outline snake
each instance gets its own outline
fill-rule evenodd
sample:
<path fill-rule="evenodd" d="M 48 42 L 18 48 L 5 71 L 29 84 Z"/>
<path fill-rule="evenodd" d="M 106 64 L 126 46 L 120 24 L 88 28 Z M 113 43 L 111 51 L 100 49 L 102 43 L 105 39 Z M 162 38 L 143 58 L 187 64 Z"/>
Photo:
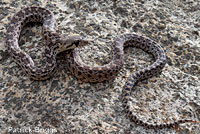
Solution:
<path fill-rule="evenodd" d="M 107 64 L 102 66 L 94 67 L 88 65 L 83 62 L 79 56 L 79 48 L 83 47 L 88 44 L 88 40 L 81 36 L 77 35 L 73 35 L 73 36 L 61 34 L 56 31 L 56 23 L 54 15 L 51 11 L 42 7 L 32 6 L 30 7 L 26 7 L 17 12 L 12 18 L 7 30 L 6 44 L 8 52 L 14 60 L 22 69 L 29 77 L 35 80 L 45 80 L 51 77 L 56 71 L 57 62 L 56 59 L 57 54 L 66 51 L 70 50 L 70 55 L 68 59 L 68 66 L 71 73 L 75 76 L 82 81 L 87 82 L 101 82 L 112 79 L 116 76 L 123 66 L 124 62 L 124 48 L 129 46 L 138 48 L 150 54 L 154 57 L 155 61 L 152 65 L 140 70 L 133 73 L 128 77 L 124 86 L 122 90 L 122 103 L 126 114 L 129 119 L 137 124 L 147 128 L 174 128 L 183 123 L 191 122 L 195 123 L 199 123 L 199 121 L 191 120 L 187 119 L 183 119 L 169 123 L 159 123 L 161 124 L 148 123 L 138 118 L 132 111 L 130 107 L 131 94 L 135 85 L 140 81 L 150 78 L 156 75 L 161 73 L 166 63 L 166 55 L 164 51 L 160 45 L 154 41 L 144 36 L 133 33 L 129 34 L 124 34 L 116 38 L 113 43 L 112 47 L 112 57 L 111 61 Z M 18 42 L 22 28 L 29 22 L 39 22 L 43 24 L 42 29 L 43 35 L 46 42 L 45 54 L 47 63 L 42 67 L 37 67 L 30 56 L 25 52 L 21 49 Z"/>

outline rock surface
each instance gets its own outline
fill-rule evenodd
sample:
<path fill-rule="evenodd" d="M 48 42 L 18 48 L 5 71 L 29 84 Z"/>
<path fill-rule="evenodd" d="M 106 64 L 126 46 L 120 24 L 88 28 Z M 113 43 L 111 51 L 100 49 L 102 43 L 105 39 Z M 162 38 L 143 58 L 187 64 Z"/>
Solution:
<path fill-rule="evenodd" d="M 135 33 L 146 36 L 161 44 L 167 55 L 167 63 L 161 75 L 138 83 L 132 99 L 132 106 L 139 118 L 148 122 L 169 122 L 174 120 L 190 118 L 196 120 L 200 120 L 200 12 L 200 2 L 197 0 L 175 1 L 177 2 L 151 0 L 147 1 L 143 0 L 112 0 L 105 2 L 105 0 L 96 1 L 78 0 L 70 1 L 54 0 L 48 1 L 40 0 L 36 1 L 32 0 L 28 1 L 24 0 L 18 1 L 1 0 L 0 3 L 0 102 L 0 132 L 3 134 L 27 133 L 34 131 L 33 133 L 66 133 L 99 134 L 103 133 L 108 134 L 147 134 L 151 133 L 168 134 L 175 134 L 180 133 L 189 134 L 196 134 L 200 133 L 200 129 L 199 124 L 182 124 L 179 131 L 168 129 L 156 130 L 150 129 L 146 129 L 133 123 L 126 117 L 122 107 L 121 93 L 127 77 L 133 72 L 153 63 L 152 56 L 147 54 L 140 49 L 132 48 L 125 49 L 125 64 L 123 68 L 115 79 L 102 83 L 93 84 L 80 82 L 75 77 L 71 75 L 67 68 L 66 54 L 58 55 L 58 72 L 51 79 L 44 81 L 35 81 L 31 80 L 24 74 L 22 70 L 11 58 L 6 50 L 5 43 L 6 29 L 11 18 L 17 11 L 26 6 L 41 6 L 49 9 L 54 13 L 57 21 L 57 28 L 60 33 L 73 34 L 79 34 L 93 40 L 89 45 L 80 50 L 80 55 L 83 61 L 92 66 L 96 66 L 105 64 L 110 62 L 112 55 L 110 55 L 112 42 L 118 36 L 125 33 Z M 22 49 L 30 54 L 39 65 L 41 63 L 43 50 L 45 44 L 42 38 L 42 26 L 29 24 L 24 29 L 21 34 L 20 44 Z"/>

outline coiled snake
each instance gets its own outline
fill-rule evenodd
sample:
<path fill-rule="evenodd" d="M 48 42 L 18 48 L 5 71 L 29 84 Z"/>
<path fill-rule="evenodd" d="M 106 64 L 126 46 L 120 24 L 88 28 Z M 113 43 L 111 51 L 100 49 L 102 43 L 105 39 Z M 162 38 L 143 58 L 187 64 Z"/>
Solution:
<path fill-rule="evenodd" d="M 112 61 L 108 64 L 103 66 L 95 67 L 91 67 L 83 63 L 78 57 L 78 52 L 77 47 L 85 46 L 89 42 L 80 36 L 66 36 L 59 34 L 55 31 L 55 25 L 56 27 L 54 16 L 52 12 L 44 8 L 40 7 L 28 7 L 21 10 L 14 15 L 8 27 L 7 32 L 7 38 L 6 42 L 8 51 L 12 57 L 22 68 L 24 72 L 32 78 L 36 80 L 44 80 L 50 77 L 55 72 L 56 64 L 56 55 L 61 52 L 67 50 L 73 50 L 69 59 L 69 68 L 72 73 L 79 79 L 86 82 L 100 82 L 114 78 L 119 71 L 122 67 L 124 60 L 124 53 L 123 49 L 127 46 L 132 46 L 137 47 L 143 50 L 148 53 L 152 54 L 156 60 L 153 64 L 146 68 L 138 71 L 130 75 L 123 89 L 123 105 L 128 117 L 134 122 L 140 125 L 144 126 L 148 128 L 173 128 L 182 123 L 189 122 L 199 123 L 198 121 L 190 120 L 181 120 L 175 121 L 171 123 L 161 124 L 149 124 L 137 118 L 131 110 L 128 103 L 130 99 L 132 89 L 138 81 L 149 78 L 161 72 L 166 63 L 166 57 L 165 53 L 161 47 L 155 42 L 145 37 L 134 34 L 127 34 L 117 37 L 114 42 L 113 47 L 113 56 Z M 45 66 L 40 68 L 36 67 L 31 57 L 26 53 L 20 49 L 18 42 L 21 31 L 24 25 L 29 22 L 39 22 L 43 23 L 43 34 L 46 41 L 46 47 L 45 51 L 47 62 Z"/>

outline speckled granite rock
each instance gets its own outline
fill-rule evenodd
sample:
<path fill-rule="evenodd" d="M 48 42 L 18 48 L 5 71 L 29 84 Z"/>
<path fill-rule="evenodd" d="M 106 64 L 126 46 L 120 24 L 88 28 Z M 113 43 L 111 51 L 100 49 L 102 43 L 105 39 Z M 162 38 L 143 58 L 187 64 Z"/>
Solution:
<path fill-rule="evenodd" d="M 22 7 L 32 5 L 45 7 L 54 12 L 57 20 L 59 32 L 70 34 L 80 34 L 94 41 L 80 51 L 80 55 L 84 62 L 93 66 L 109 63 L 110 59 L 111 44 L 115 37 L 125 33 L 135 32 L 139 34 L 144 35 L 160 43 L 166 52 L 168 60 L 166 65 L 161 75 L 139 83 L 135 88 L 138 89 L 133 93 L 132 106 L 138 117 L 149 122 L 166 122 L 184 118 L 191 118 L 197 120 L 200 118 L 200 35 L 200 2 L 197 0 L 191 0 L 171 2 L 152 0 L 147 1 L 143 0 L 115 0 L 106 2 L 102 0 L 98 2 L 82 0 L 66 1 L 59 0 L 43 1 L 26 0 L 18 1 L 1 0 L 0 3 L 0 102 L 0 132 L 3 134 L 16 134 L 27 133 L 34 131 L 33 133 L 71 133 L 98 134 L 103 133 L 108 134 L 150 134 L 148 133 L 171 134 L 181 133 L 188 134 L 196 134 L 200 133 L 200 128 L 198 124 L 182 124 L 179 132 L 169 129 L 156 130 L 146 129 L 133 123 L 126 117 L 122 107 L 121 92 L 127 76 L 133 71 L 143 68 L 152 63 L 152 57 L 141 50 L 134 48 L 130 48 L 126 49 L 126 60 L 123 68 L 115 79 L 107 82 L 94 84 L 80 82 L 70 74 L 67 67 L 65 54 L 58 56 L 59 67 L 58 65 L 59 72 L 49 80 L 43 81 L 33 81 L 23 74 L 21 69 L 10 57 L 5 48 L 5 38 L 7 25 L 14 13 Z M 27 52 L 40 64 L 43 50 L 44 42 L 41 35 L 41 25 L 28 25 L 23 31 L 21 35 L 20 44 L 22 49 Z"/>

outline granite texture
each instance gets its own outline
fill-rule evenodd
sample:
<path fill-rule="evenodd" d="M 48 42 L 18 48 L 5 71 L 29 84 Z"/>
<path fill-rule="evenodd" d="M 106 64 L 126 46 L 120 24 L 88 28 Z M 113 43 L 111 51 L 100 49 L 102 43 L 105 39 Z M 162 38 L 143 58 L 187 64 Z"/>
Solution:
<path fill-rule="evenodd" d="M 65 133 L 82 134 L 176 134 L 196 134 L 200 133 L 200 129 L 199 124 L 182 124 L 179 131 L 171 129 L 164 129 L 158 130 L 150 129 L 146 129 L 133 123 L 126 117 L 122 107 L 121 93 L 127 77 L 133 72 L 153 63 L 152 56 L 147 54 L 140 49 L 132 48 L 125 49 L 125 63 L 123 68 L 115 79 L 106 82 L 93 84 L 87 83 L 83 83 L 70 74 L 67 68 L 67 54 L 64 53 L 58 56 L 58 72 L 51 79 L 44 81 L 35 81 L 31 80 L 23 73 L 21 68 L 13 61 L 6 50 L 5 44 L 6 28 L 13 15 L 23 7 L 28 6 L 42 6 L 52 11 L 55 15 L 57 22 L 57 28 L 60 33 L 73 34 L 79 34 L 93 40 L 89 45 L 80 50 L 80 55 L 84 62 L 92 66 L 96 66 L 105 64 L 109 62 L 112 56 L 110 53 L 113 40 L 121 34 L 134 32 L 148 37 L 160 43 L 167 55 L 167 63 L 161 75 L 138 83 L 136 90 L 132 95 L 132 106 L 138 117 L 148 122 L 167 122 L 180 119 L 190 118 L 196 120 L 200 120 L 200 12 L 200 4 L 199 0 L 179 0 L 175 1 L 153 0 L 115 0 L 109 1 L 101 0 L 97 1 L 85 0 L 53 0 L 49 1 L 41 0 L 32 0 L 28 1 L 24 0 L 0 0 L 0 107 L 0 130 L 1 134 L 27 134 L 31 133 L 35 134 L 56 133 L 61 134 Z M 38 65 L 44 63 L 42 56 L 45 45 L 41 32 L 42 26 L 39 24 L 29 24 L 24 29 L 21 34 L 20 44 L 22 49 L 30 54 L 34 59 Z"/>

